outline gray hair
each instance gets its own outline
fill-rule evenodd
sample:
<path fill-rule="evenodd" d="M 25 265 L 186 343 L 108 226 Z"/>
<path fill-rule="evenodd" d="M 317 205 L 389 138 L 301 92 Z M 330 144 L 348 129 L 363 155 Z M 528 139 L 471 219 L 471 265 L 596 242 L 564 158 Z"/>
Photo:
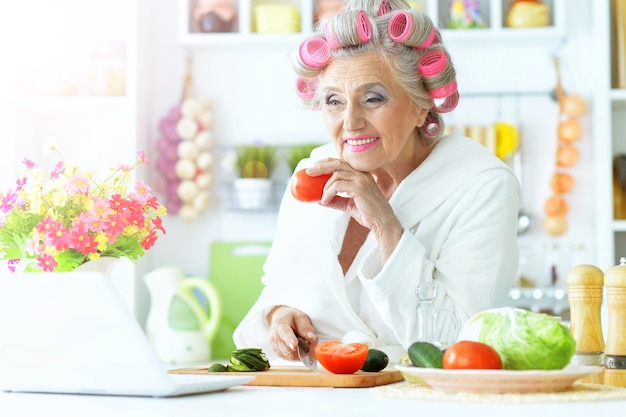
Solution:
<path fill-rule="evenodd" d="M 444 124 L 441 114 L 453 110 L 458 101 L 458 92 L 456 88 L 456 73 L 450 56 L 442 41 L 441 37 L 430 18 L 420 11 L 413 9 L 403 0 L 354 0 L 346 2 L 344 10 L 316 26 L 314 35 L 306 40 L 292 55 L 292 65 L 298 77 L 297 91 L 304 105 L 313 109 L 321 107 L 321 99 L 317 90 L 318 77 L 332 59 L 345 59 L 375 52 L 389 68 L 408 95 L 416 109 L 429 109 L 426 121 L 418 130 L 422 140 L 433 143 L 443 136 Z M 442 104 L 436 104 L 435 100 L 443 100 Z"/>

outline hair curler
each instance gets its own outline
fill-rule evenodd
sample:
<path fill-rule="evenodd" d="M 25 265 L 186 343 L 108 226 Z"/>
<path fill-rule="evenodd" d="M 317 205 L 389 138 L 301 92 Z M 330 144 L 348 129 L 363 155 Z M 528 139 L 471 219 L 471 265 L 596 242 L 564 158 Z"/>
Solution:
<path fill-rule="evenodd" d="M 357 20 L 356 25 L 357 31 L 359 38 L 362 42 L 366 42 L 370 40 L 372 32 L 371 25 L 370 21 L 367 15 L 364 11 L 359 11 L 357 15 Z"/>
<path fill-rule="evenodd" d="M 433 42 L 434 41 L 437 30 L 434 26 L 431 32 L 425 41 L 415 47 L 418 49 L 424 49 L 430 46 Z"/>
<path fill-rule="evenodd" d="M 313 78 L 306 78 L 298 76 L 296 79 L 296 91 L 299 97 L 305 100 L 309 100 L 314 97 L 317 89 L 319 80 L 317 77 Z"/>
<path fill-rule="evenodd" d="M 448 97 L 447 95 L 440 105 L 434 105 L 435 110 L 441 113 L 446 113 L 454 110 L 458 104 L 459 98 L 459 94 L 457 90 L 454 90 Z"/>
<path fill-rule="evenodd" d="M 420 59 L 418 63 L 418 68 L 420 72 L 423 76 L 430 77 L 435 76 L 441 73 L 446 67 L 448 63 L 448 59 L 444 51 L 438 50 L 440 51 L 429 52 L 423 55 Z"/>
<path fill-rule="evenodd" d="M 322 68 L 329 62 L 331 58 L 327 42 L 320 37 L 315 36 L 305 40 L 301 45 L 299 51 L 300 58 L 304 64 L 314 68 Z"/>
<path fill-rule="evenodd" d="M 439 99 L 448 97 L 457 90 L 457 84 L 456 80 L 452 80 L 452 81 L 442 86 L 435 89 L 430 90 L 430 95 L 435 99 Z"/>
<path fill-rule="evenodd" d="M 379 8 L 378 12 L 378 16 L 381 16 L 390 12 L 391 12 L 391 8 L 387 0 L 383 0 L 380 5 Z"/>
<path fill-rule="evenodd" d="M 340 47 L 335 38 L 334 35 L 330 29 L 329 25 L 329 21 L 326 21 L 324 27 L 324 32 L 326 40 L 327 43 L 330 48 L 334 50 L 338 49 Z"/>
<path fill-rule="evenodd" d="M 402 42 L 409 38 L 413 33 L 414 19 L 413 15 L 409 12 L 405 10 L 401 10 L 396 12 L 391 18 L 388 25 L 388 33 L 391 39 L 396 42 Z"/>

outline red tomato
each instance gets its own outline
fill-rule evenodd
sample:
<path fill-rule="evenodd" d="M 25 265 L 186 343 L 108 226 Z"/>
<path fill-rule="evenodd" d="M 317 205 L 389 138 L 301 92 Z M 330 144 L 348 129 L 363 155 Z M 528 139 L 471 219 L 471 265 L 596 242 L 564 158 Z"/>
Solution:
<path fill-rule="evenodd" d="M 292 195 L 297 199 L 304 202 L 312 202 L 319 201 L 322 197 L 324 186 L 332 174 L 325 174 L 317 176 L 309 176 L 303 169 L 297 172 L 296 172 L 291 181 L 290 188 Z"/>
<path fill-rule="evenodd" d="M 490 346 L 481 342 L 469 341 L 459 341 L 445 350 L 442 361 L 444 369 L 502 369 L 502 362 L 500 356 L 497 351 Z"/>
<path fill-rule="evenodd" d="M 320 364 L 327 370 L 336 374 L 351 374 L 361 369 L 365 362 L 368 354 L 368 346 L 361 343 L 351 343 L 347 344 L 339 341 L 328 341 L 318 344 L 315 348 L 316 357 Z"/>

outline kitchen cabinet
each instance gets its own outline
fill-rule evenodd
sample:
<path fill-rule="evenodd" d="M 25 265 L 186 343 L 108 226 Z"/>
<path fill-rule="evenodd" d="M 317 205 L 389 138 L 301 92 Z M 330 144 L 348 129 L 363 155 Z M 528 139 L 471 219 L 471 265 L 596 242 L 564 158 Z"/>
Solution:
<path fill-rule="evenodd" d="M 258 43 L 266 44 L 275 43 L 293 43 L 312 33 L 317 23 L 315 19 L 317 6 L 321 0 L 233 0 L 237 6 L 238 23 L 232 32 L 218 33 L 204 33 L 192 16 L 198 0 L 184 0 L 180 2 L 179 17 L 179 42 L 187 47 L 215 45 L 228 45 Z M 506 26 L 506 16 L 514 0 L 478 0 L 481 16 L 485 24 L 484 28 L 466 29 L 447 29 L 450 14 L 448 1 L 428 0 L 412 0 L 411 4 L 427 13 L 439 28 L 446 42 L 508 41 L 527 42 L 533 40 L 544 40 L 564 37 L 565 31 L 565 0 L 550 0 L 544 1 L 549 11 L 549 23 L 546 27 L 524 28 L 511 28 Z M 299 12 L 300 22 L 300 30 L 292 33 L 258 33 L 255 22 L 256 18 L 256 7 L 265 4 L 282 4 L 292 6 Z"/>
<path fill-rule="evenodd" d="M 619 258 L 626 255 L 626 220 L 616 220 L 613 208 L 613 159 L 616 155 L 626 153 L 626 137 L 623 132 L 626 131 L 626 89 L 613 88 L 611 82 L 611 71 L 612 65 L 611 46 L 614 41 L 611 37 L 611 27 L 614 15 L 611 9 L 611 1 L 593 1 L 593 38 L 594 47 L 593 54 L 594 70 L 596 75 L 593 92 L 593 127 L 595 179 L 595 219 L 597 223 L 596 235 L 598 267 L 605 270 L 619 263 Z"/>

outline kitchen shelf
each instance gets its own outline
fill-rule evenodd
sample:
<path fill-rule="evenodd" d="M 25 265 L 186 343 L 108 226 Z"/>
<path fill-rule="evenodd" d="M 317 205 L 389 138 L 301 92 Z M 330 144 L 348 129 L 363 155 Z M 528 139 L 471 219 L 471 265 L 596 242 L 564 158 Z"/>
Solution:
<path fill-rule="evenodd" d="M 113 110 L 119 108 L 125 108 L 131 106 L 132 102 L 125 96 L 119 96 L 115 97 L 109 96 L 105 97 L 87 96 L 81 96 L 55 97 L 49 96 L 47 97 L 22 97 L 17 99 L 17 108 L 21 110 L 26 110 L 30 109 L 39 110 L 44 109 L 51 110 L 74 111 L 84 111 L 88 112 L 100 110 Z"/>
<path fill-rule="evenodd" d="M 626 232 L 626 220 L 615 220 L 613 223 L 613 230 L 616 232 Z"/>
<path fill-rule="evenodd" d="M 295 44 L 313 32 L 316 0 L 241 0 L 237 2 L 239 19 L 237 32 L 223 33 L 204 33 L 194 25 L 191 14 L 198 0 L 182 0 L 179 6 L 179 44 L 189 47 L 229 45 L 264 44 Z M 563 39 L 565 35 L 565 0 L 545 0 L 550 10 L 550 25 L 545 27 L 529 28 L 511 28 L 505 26 L 506 14 L 513 0 L 479 0 L 481 10 L 486 10 L 484 17 L 488 27 L 471 29 L 447 29 L 448 3 L 435 0 L 411 1 L 418 6 L 434 20 L 446 42 L 457 43 L 474 43 L 478 44 L 508 42 L 550 41 Z M 252 22 L 255 5 L 260 3 L 275 4 L 290 4 L 299 9 L 301 17 L 301 31 L 296 33 L 270 34 L 255 33 Z"/>
<path fill-rule="evenodd" d="M 626 89 L 612 89 L 609 94 L 610 94 L 610 99 L 612 100 L 613 104 L 622 105 L 626 105 Z"/>

